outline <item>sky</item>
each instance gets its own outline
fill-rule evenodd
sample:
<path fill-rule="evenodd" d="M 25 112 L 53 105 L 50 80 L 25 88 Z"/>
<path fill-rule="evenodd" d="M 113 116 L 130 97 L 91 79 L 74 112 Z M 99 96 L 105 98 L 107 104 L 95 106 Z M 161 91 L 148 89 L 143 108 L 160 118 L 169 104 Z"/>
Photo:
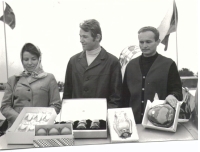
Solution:
<path fill-rule="evenodd" d="M 41 49 L 42 55 L 42 64 L 45 71 L 54 74 L 57 81 L 64 81 L 67 64 L 71 56 L 79 53 L 82 49 L 79 38 L 79 23 L 87 19 L 95 19 L 99 21 L 102 31 L 102 38 L 101 45 L 109 52 L 119 58 L 120 52 L 126 47 L 132 45 L 139 45 L 137 31 L 144 26 L 153 26 L 157 28 L 160 24 L 170 6 L 172 0 L 47 0 L 36 0 L 32 1 L 28 0 L 22 0 L 14 1 L 9 0 L 5 1 L 12 7 L 16 17 L 16 26 L 13 30 L 8 26 L 6 25 L 7 59 L 8 57 L 8 75 L 9 77 L 15 74 L 19 74 L 23 69 L 20 59 L 20 51 L 25 42 L 30 42 L 36 45 Z M 177 32 L 170 34 L 169 41 L 168 50 L 164 52 L 164 45 L 160 44 L 157 49 L 158 53 L 173 59 L 176 63 L 179 70 L 183 68 L 188 68 L 196 74 L 198 71 L 199 29 L 198 14 L 198 0 L 176 0 L 176 3 L 178 11 L 178 23 Z M 2 74 L 0 76 L 0 82 L 7 82 L 6 67 L 6 61 L 5 42 L 3 22 L 0 22 L 0 70 Z M 3 12 L 2 8 L 2 4 L 0 4 L 0 12 Z"/>

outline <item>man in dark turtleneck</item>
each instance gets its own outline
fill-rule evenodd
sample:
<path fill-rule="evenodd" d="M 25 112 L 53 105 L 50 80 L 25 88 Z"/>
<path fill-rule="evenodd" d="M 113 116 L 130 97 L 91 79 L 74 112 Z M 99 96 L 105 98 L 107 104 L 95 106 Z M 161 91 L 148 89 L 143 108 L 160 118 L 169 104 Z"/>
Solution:
<path fill-rule="evenodd" d="M 121 107 L 132 107 L 136 123 L 141 123 L 146 105 L 147 100 L 153 101 L 156 93 L 157 93 L 159 99 L 164 100 L 174 107 L 176 106 L 177 102 L 182 100 L 182 87 L 180 77 L 176 65 L 174 61 L 161 55 L 157 53 L 156 49 L 160 42 L 159 37 L 159 32 L 156 28 L 152 27 L 142 27 L 138 32 L 139 45 L 142 52 L 142 55 L 130 61 L 127 66 L 124 77 L 122 95 Z"/>
<path fill-rule="evenodd" d="M 116 57 L 105 50 L 100 44 L 102 38 L 102 34 L 99 22 L 94 19 L 90 20 L 86 20 L 80 24 L 80 31 L 79 35 L 80 37 L 80 41 L 82 45 L 83 51 L 71 57 L 68 63 L 66 73 L 64 89 L 63 99 L 80 98 L 107 98 L 107 108 L 117 108 L 121 99 L 121 95 L 122 79 L 120 63 Z"/>

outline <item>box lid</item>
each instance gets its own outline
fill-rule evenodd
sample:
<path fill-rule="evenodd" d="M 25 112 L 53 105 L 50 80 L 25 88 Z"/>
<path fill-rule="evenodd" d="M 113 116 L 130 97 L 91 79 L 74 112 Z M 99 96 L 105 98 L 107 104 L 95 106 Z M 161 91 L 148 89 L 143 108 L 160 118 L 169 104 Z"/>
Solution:
<path fill-rule="evenodd" d="M 107 115 L 107 103 L 106 99 L 102 98 L 91 98 L 87 99 L 83 98 L 85 99 L 64 99 L 63 101 L 61 110 L 60 115 L 60 121 L 72 121 L 88 119 L 92 120 L 97 119 L 101 119 L 106 121 Z"/>

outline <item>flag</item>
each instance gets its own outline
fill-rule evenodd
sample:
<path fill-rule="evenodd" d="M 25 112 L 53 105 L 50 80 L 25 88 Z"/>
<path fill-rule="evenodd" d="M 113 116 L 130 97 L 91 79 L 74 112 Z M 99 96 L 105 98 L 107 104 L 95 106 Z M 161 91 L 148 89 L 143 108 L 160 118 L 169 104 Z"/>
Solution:
<path fill-rule="evenodd" d="M 4 12 L 4 14 L 0 17 L 0 21 L 4 22 L 5 21 L 5 23 L 9 25 L 10 27 L 10 28 L 14 29 L 15 27 L 16 22 L 15 19 L 15 15 L 11 7 L 5 2 L 6 6 Z M 4 18 L 5 15 L 5 19 Z"/>
<path fill-rule="evenodd" d="M 178 13 L 175 1 L 174 0 L 170 7 L 167 13 L 161 23 L 159 27 L 157 28 L 160 34 L 160 37 L 159 38 L 162 44 L 166 45 L 165 46 L 164 50 L 166 51 L 168 47 L 168 42 L 170 34 L 170 33 L 175 32 L 176 32 L 178 20 Z"/>

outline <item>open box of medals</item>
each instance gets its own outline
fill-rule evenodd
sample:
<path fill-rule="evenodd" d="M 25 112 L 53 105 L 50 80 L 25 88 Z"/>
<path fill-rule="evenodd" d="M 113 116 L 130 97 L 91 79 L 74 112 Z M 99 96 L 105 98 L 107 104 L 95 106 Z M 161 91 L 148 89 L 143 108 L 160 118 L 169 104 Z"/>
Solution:
<path fill-rule="evenodd" d="M 107 138 L 107 120 L 106 122 L 107 116 L 107 103 L 106 99 L 94 98 L 96 99 L 91 98 L 89 99 L 67 99 L 63 100 L 61 112 L 60 117 L 60 122 L 62 121 L 66 122 L 70 122 L 73 124 L 73 128 L 74 138 Z"/>
<path fill-rule="evenodd" d="M 120 142 L 130 142 L 139 141 L 139 138 L 136 126 L 134 117 L 133 115 L 132 108 L 128 107 L 130 108 L 118 108 L 108 109 L 108 125 L 111 138 L 111 142 L 113 143 Z"/>
<path fill-rule="evenodd" d="M 35 136 L 33 140 L 33 145 L 38 148 L 41 147 L 52 147 L 69 146 L 73 146 L 74 144 L 74 139 L 72 125 L 71 123 L 65 123 L 67 124 L 63 124 L 45 125 L 36 125 L 35 128 Z"/>
<path fill-rule="evenodd" d="M 47 107 L 49 108 L 37 107 L 24 107 L 11 127 L 6 131 L 6 135 L 7 143 L 10 144 L 33 144 L 33 138 L 35 134 L 35 125 L 41 125 L 50 124 L 54 124 L 54 121 L 57 115 L 54 109 L 54 108 Z"/>

